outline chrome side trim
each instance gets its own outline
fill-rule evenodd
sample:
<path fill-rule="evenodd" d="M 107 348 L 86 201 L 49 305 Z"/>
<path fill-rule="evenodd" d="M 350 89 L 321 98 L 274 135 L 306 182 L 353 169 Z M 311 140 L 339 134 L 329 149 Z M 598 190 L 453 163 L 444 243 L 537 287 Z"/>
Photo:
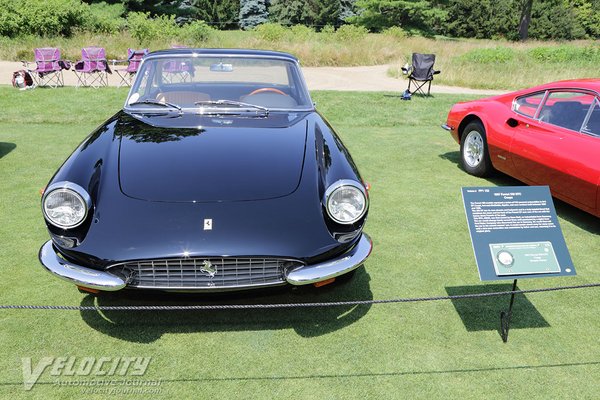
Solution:
<path fill-rule="evenodd" d="M 446 124 L 442 124 L 444 125 L 441 125 L 441 128 L 447 131 L 452 131 L 454 128 Z"/>
<path fill-rule="evenodd" d="M 39 259 L 44 268 L 57 277 L 73 284 L 83 287 L 100 290 L 109 291 L 116 291 L 124 288 L 126 284 L 124 280 L 117 276 L 109 273 L 80 266 L 69 262 L 59 257 L 53 247 L 52 241 L 47 241 L 41 248 L 39 254 Z"/>
<path fill-rule="evenodd" d="M 351 250 L 335 258 L 316 264 L 298 267 L 287 273 L 286 279 L 289 284 L 296 285 L 304 285 L 318 282 L 333 278 L 351 271 L 363 264 L 370 254 L 372 249 L 372 242 L 370 238 L 367 234 L 363 233 L 357 244 Z"/>

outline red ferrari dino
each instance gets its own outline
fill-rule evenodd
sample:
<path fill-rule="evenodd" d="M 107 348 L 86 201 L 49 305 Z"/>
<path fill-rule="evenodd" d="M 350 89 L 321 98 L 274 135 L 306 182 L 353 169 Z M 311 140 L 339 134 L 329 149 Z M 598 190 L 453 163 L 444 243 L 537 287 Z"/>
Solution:
<path fill-rule="evenodd" d="M 578 79 L 551 83 L 494 97 L 455 104 L 449 112 L 446 123 L 442 127 L 451 132 L 452 136 L 460 145 L 461 165 L 469 174 L 484 177 L 496 169 L 530 185 L 548 185 L 556 197 L 600 218 L 600 79 Z"/>

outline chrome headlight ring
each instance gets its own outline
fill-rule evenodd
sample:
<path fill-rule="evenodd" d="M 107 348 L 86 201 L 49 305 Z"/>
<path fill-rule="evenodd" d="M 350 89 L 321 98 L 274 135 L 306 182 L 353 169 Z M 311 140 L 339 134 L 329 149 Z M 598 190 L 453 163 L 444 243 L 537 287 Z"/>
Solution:
<path fill-rule="evenodd" d="M 368 208 L 368 196 L 364 187 L 357 181 L 347 179 L 343 179 L 337 181 L 328 187 L 325 193 L 325 208 L 329 217 L 335 222 L 340 224 L 347 225 L 353 224 L 362 218 L 365 214 Z"/>
<path fill-rule="evenodd" d="M 87 191 L 80 186 L 74 183 L 66 181 L 62 181 L 51 184 L 45 191 L 42 201 L 42 209 L 45 219 L 51 224 L 59 228 L 66 229 L 76 228 L 85 221 L 92 206 L 91 198 Z M 70 216 L 72 222 L 65 222 L 64 220 L 69 218 L 69 216 L 57 217 L 60 212 L 65 212 L 69 210 L 71 214 L 76 214 Z M 58 204 L 63 201 L 64 205 L 49 207 L 49 201 L 53 201 Z M 66 210 L 55 211 L 57 207 L 66 208 Z M 55 199 L 58 195 L 61 198 Z"/>

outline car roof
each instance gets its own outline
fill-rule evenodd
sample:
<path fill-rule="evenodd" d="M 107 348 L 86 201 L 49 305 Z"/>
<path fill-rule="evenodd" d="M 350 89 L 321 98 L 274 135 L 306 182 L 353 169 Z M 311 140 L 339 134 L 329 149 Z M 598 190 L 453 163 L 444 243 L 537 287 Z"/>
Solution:
<path fill-rule="evenodd" d="M 528 89 L 528 91 L 538 90 L 557 89 L 563 88 L 568 89 L 577 89 L 575 88 L 592 90 L 600 93 L 600 78 L 589 78 L 587 79 L 575 79 L 558 81 L 545 84 L 535 87 Z"/>
<path fill-rule="evenodd" d="M 275 51 L 248 49 L 225 49 L 203 48 L 175 48 L 171 49 L 165 49 L 151 52 L 145 57 L 148 58 L 154 56 L 167 56 L 172 55 L 176 56 L 189 55 L 196 55 L 232 57 L 250 57 L 273 58 L 286 59 L 294 62 L 298 62 L 298 59 L 294 56 L 288 53 Z"/>

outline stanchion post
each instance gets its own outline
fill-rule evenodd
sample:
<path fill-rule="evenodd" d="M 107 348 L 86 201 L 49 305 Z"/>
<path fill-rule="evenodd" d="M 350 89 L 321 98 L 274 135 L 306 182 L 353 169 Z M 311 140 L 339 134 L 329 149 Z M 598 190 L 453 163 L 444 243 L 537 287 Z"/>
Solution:
<path fill-rule="evenodd" d="M 502 311 L 500 314 L 500 331 L 503 342 L 506 343 L 508 339 L 508 335 L 510 327 L 510 324 L 512 316 L 512 310 L 515 296 L 515 292 L 517 287 L 517 279 L 514 279 L 512 288 L 512 292 L 508 311 Z"/>

